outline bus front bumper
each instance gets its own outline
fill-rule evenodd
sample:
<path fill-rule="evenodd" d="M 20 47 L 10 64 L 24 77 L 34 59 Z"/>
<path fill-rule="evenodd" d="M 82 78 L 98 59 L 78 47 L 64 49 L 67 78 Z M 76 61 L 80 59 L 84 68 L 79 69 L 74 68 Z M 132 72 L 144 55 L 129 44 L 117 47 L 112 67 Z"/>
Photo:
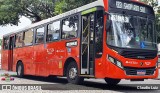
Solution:
<path fill-rule="evenodd" d="M 122 69 L 113 64 L 108 64 L 109 69 L 105 72 L 103 73 L 105 73 L 105 77 L 108 78 L 123 79 L 154 79 L 158 77 L 158 68 L 153 67 L 145 68 L 141 69 L 143 68 L 137 68 L 127 67 L 127 68 L 125 67 Z"/>

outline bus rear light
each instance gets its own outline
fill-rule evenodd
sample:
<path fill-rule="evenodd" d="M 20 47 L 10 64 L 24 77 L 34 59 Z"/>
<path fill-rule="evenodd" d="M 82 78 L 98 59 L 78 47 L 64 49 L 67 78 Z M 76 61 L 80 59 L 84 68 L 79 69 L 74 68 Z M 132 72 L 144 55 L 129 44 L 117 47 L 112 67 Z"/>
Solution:
<path fill-rule="evenodd" d="M 121 62 L 112 57 L 108 55 L 108 61 L 109 61 L 117 66 L 122 69 L 123 69 L 123 66 Z"/>

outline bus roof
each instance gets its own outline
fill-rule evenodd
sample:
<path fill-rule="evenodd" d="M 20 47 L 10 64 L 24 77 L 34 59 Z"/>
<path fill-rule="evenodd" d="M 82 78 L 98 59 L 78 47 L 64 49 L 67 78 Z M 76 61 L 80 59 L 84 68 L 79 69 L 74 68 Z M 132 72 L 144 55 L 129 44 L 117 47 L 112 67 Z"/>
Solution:
<path fill-rule="evenodd" d="M 3 37 L 17 33 L 30 29 L 44 24 L 50 22 L 61 18 L 67 16 L 80 12 L 81 12 L 88 9 L 98 6 L 103 6 L 104 8 L 104 5 L 103 0 L 99 0 L 94 2 L 93 2 L 86 5 L 80 7 L 67 12 L 61 14 L 47 19 L 40 21 L 36 23 L 32 24 L 31 25 L 24 28 L 18 30 L 14 32 L 13 32 L 3 35 Z"/>

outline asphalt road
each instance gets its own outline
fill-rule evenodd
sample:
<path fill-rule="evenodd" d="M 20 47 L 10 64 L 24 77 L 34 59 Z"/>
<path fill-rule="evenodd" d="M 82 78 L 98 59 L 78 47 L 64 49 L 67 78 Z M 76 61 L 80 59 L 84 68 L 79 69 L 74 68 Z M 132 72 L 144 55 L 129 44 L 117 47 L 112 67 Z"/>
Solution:
<path fill-rule="evenodd" d="M 42 89 L 46 90 L 48 91 L 33 91 L 31 92 L 34 93 L 40 92 L 43 93 L 48 92 L 50 93 L 55 92 L 60 93 L 58 92 L 69 93 L 71 92 L 76 93 L 82 92 L 87 93 L 100 93 L 105 92 L 109 93 L 130 92 L 136 92 L 134 93 L 141 92 L 141 93 L 144 92 L 144 93 L 149 92 L 160 93 L 160 80 L 154 79 L 145 80 L 145 81 L 132 82 L 128 80 L 123 80 L 118 84 L 120 85 L 113 86 L 107 85 L 103 79 L 85 79 L 84 83 L 81 85 L 77 85 L 71 84 L 67 82 L 66 78 L 60 77 L 44 77 L 30 76 L 26 76 L 23 78 L 19 78 L 15 76 L 13 76 L 14 80 L 12 81 L 6 81 L 0 80 L 0 85 L 13 84 L 23 84 L 23 86 L 26 85 L 33 85 L 34 83 L 34 86 L 39 85 L 43 87 Z M 4 78 L 4 73 L 8 73 L 11 75 L 15 75 L 16 73 L 11 72 L 7 72 L 0 70 L 0 79 Z M 6 91 L 2 90 L 0 90 L 0 92 L 2 92 L 6 93 Z M 22 91 L 17 92 L 17 90 L 16 89 L 15 93 L 21 93 Z M 32 91 L 24 91 L 23 91 L 23 93 L 25 92 L 27 93 Z M 139 89 L 141 88 L 147 88 L 145 89 Z M 157 87 L 159 89 L 156 89 Z M 14 93 L 14 91 L 11 92 Z M 154 87 L 155 89 L 153 89 Z M 9 91 L 8 93 L 10 93 Z"/>

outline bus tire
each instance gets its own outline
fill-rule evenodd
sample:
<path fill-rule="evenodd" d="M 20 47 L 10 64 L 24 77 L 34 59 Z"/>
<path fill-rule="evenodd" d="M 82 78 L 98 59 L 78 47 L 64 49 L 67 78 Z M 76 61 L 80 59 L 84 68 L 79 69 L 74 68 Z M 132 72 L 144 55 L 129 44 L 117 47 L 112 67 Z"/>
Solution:
<path fill-rule="evenodd" d="M 74 84 L 82 84 L 82 83 L 84 80 L 84 78 L 79 76 L 78 69 L 76 62 L 72 62 L 68 65 L 67 70 L 67 74 L 66 72 L 68 82 Z"/>
<path fill-rule="evenodd" d="M 24 76 L 24 67 L 22 63 L 23 62 L 21 62 L 17 64 L 16 73 L 17 71 L 17 75 L 20 79 L 21 78 Z"/>
<path fill-rule="evenodd" d="M 115 79 L 109 78 L 105 78 L 106 83 L 109 85 L 116 85 L 122 80 L 120 79 Z"/>

